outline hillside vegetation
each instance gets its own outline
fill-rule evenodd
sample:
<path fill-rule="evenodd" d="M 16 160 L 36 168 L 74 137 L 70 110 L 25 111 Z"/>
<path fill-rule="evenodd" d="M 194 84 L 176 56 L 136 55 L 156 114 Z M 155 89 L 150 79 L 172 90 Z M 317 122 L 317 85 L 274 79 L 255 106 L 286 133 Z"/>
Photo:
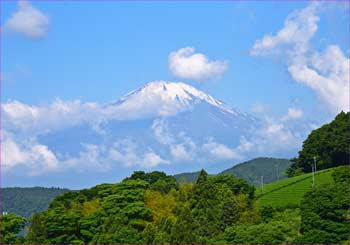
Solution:
<path fill-rule="evenodd" d="M 288 159 L 268 158 L 257 158 L 255 159 L 241 163 L 221 172 L 220 174 L 232 174 L 236 176 L 244 179 L 250 183 L 256 186 L 260 185 L 261 181 L 261 176 L 263 176 L 264 183 L 269 183 L 274 182 L 278 180 L 286 178 L 285 173 L 286 169 L 292 164 Z"/>
<path fill-rule="evenodd" d="M 271 206 L 276 208 L 287 207 L 295 207 L 299 206 L 302 199 L 305 193 L 309 191 L 312 187 L 312 173 L 309 173 L 293 177 L 276 182 L 264 185 L 263 190 L 261 187 L 257 187 L 255 194 L 256 195 L 258 204 L 262 207 L 267 206 Z M 333 183 L 332 174 L 336 168 L 332 168 L 316 172 L 315 175 L 315 186 L 319 187 L 323 185 L 328 185 Z"/>
<path fill-rule="evenodd" d="M 270 183 L 282 179 L 286 178 L 285 173 L 287 169 L 292 163 L 288 159 L 268 158 L 264 157 L 260 157 L 236 165 L 219 173 L 220 174 L 231 174 L 236 176 L 242 178 L 251 184 L 256 186 L 260 185 L 261 181 L 261 175 L 264 179 L 264 183 Z M 190 173 L 184 173 L 173 175 L 179 183 L 194 183 L 197 179 L 199 175 L 199 172 L 194 172 Z"/>
<path fill-rule="evenodd" d="M 342 165 L 350 165 L 350 113 L 340 112 L 332 122 L 312 131 L 304 142 L 301 150 L 296 158 L 292 159 L 293 163 L 287 171 L 288 176 L 294 176 L 304 172 L 312 172 L 312 166 L 314 162 L 314 157 L 317 162 L 317 170 L 325 169 Z"/>
<path fill-rule="evenodd" d="M 105 184 L 77 192 L 69 192 L 56 197 L 47 210 L 33 215 L 28 234 L 25 238 L 15 235 L 24 225 L 25 219 L 12 214 L 0 216 L 0 243 L 54 244 L 195 244 L 238 244 L 247 243 L 251 244 L 320 243 L 349 243 L 350 224 L 347 220 L 349 215 L 350 193 L 347 186 L 350 181 L 350 167 L 345 166 L 319 172 L 318 176 L 331 176 L 332 180 L 326 185 L 317 185 L 313 188 L 306 188 L 298 208 L 265 206 L 259 208 L 255 205 L 254 188 L 245 181 L 228 174 L 209 176 L 202 170 L 195 184 L 177 184 L 175 178 L 160 172 L 136 172 L 118 184 Z M 269 186 L 266 190 L 272 192 L 294 185 L 291 181 L 282 180 L 273 187 Z M 305 176 L 298 176 L 293 183 L 302 183 Z"/>
<path fill-rule="evenodd" d="M 8 188 L 1 188 L 1 203 L 2 211 L 10 213 L 14 213 L 24 217 L 29 218 L 33 213 L 40 212 L 47 209 L 52 200 L 57 196 L 70 190 L 66 189 L 55 188 L 33 187 L 27 188 L 15 187 Z"/>

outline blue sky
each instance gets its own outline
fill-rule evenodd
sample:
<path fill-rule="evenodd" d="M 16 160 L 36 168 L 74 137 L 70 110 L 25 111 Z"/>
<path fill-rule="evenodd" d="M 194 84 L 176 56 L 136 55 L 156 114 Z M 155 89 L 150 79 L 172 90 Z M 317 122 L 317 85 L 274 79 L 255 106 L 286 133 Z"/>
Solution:
<path fill-rule="evenodd" d="M 2 104 L 17 101 L 29 106 L 47 105 L 58 98 L 64 101 L 79 100 L 83 102 L 97 102 L 102 104 L 117 100 L 125 94 L 151 81 L 162 80 L 187 83 L 210 94 L 231 106 L 258 116 L 277 118 L 282 121 L 293 118 L 318 125 L 328 121 L 342 109 L 348 110 L 348 78 L 344 78 L 349 57 L 349 5 L 345 2 L 323 2 L 314 7 L 310 2 L 210 2 L 130 2 L 108 1 L 51 2 L 37 1 L 22 3 L 22 11 L 31 13 L 21 18 L 14 17 L 21 9 L 20 3 L 13 1 L 1 1 L 1 68 Z M 169 55 L 187 47 L 192 47 L 189 55 L 200 54 L 206 58 L 207 76 L 201 65 L 196 75 L 181 75 L 170 67 Z M 297 32 L 287 37 L 278 35 L 279 31 L 290 33 L 296 25 Z M 214 62 L 221 66 L 220 71 L 214 72 Z M 285 24 L 290 17 L 290 25 Z M 318 76 L 313 77 L 315 70 Z"/>
<path fill-rule="evenodd" d="M 140 2 L 107 2 L 98 3 L 94 2 L 50 2 L 34 2 L 33 6 L 49 16 L 50 26 L 46 36 L 38 40 L 29 39 L 17 34 L 5 32 L 2 36 L 2 71 L 4 75 L 2 100 L 15 99 L 31 105 L 50 101 L 56 96 L 66 100 L 79 98 L 85 101 L 94 101 L 107 102 L 114 100 L 145 83 L 153 80 L 188 81 L 227 103 L 244 111 L 250 111 L 252 104 L 259 102 L 270 105 L 273 113 L 283 114 L 288 107 L 292 105 L 295 98 L 300 98 L 306 110 L 315 110 L 318 102 L 314 93 L 307 88 L 293 81 L 282 63 L 273 59 L 249 56 L 249 51 L 256 40 L 268 33 L 273 33 L 282 28 L 284 20 L 289 13 L 306 6 L 308 2 L 294 3 L 259 2 L 255 3 L 224 2 L 218 3 L 204 2 L 188 3 L 178 2 L 152 3 Z M 167 60 L 169 53 L 189 45 L 212 59 L 227 60 L 230 65 L 222 78 L 199 85 L 193 81 L 174 77 L 169 71 Z M 330 10 L 323 11 L 318 31 L 312 41 L 315 48 L 322 50 L 326 44 L 338 44 L 346 55 L 348 53 L 349 33 L 347 26 L 349 18 L 344 7 L 336 3 L 328 3 Z M 2 2 L 2 23 L 4 23 L 17 8 L 17 2 Z"/>

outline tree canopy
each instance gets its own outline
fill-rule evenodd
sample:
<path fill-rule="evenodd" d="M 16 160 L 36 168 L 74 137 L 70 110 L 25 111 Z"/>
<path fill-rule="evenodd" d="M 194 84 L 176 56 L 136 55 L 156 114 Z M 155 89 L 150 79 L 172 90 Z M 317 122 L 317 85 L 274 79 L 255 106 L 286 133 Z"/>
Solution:
<path fill-rule="evenodd" d="M 312 131 L 303 143 L 302 150 L 299 152 L 298 157 L 291 160 L 293 163 L 287 171 L 288 176 L 292 176 L 302 172 L 311 172 L 315 156 L 317 163 L 317 170 L 325 169 L 342 165 L 350 165 L 350 113 L 340 112 L 332 122 Z"/>

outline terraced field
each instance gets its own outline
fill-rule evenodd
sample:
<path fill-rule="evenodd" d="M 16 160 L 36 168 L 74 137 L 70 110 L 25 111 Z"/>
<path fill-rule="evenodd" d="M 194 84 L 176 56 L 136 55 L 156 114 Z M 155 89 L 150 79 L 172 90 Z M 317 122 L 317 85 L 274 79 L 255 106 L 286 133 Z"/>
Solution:
<path fill-rule="evenodd" d="M 259 207 L 270 205 L 274 207 L 279 207 L 294 206 L 299 205 L 302 197 L 312 186 L 312 173 L 306 174 L 282 180 L 280 181 L 265 185 L 263 190 L 258 186 L 255 194 L 258 200 Z M 335 168 L 315 172 L 315 186 L 318 186 L 332 183 L 332 173 Z"/>

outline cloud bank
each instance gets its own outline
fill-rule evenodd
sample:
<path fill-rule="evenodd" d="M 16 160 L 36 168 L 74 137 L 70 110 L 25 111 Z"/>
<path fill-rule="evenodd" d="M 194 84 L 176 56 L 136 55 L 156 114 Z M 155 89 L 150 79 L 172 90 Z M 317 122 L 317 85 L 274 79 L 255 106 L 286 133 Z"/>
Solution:
<path fill-rule="evenodd" d="M 6 171 L 15 171 L 19 169 L 30 175 L 39 175 L 52 172 L 72 171 L 73 170 L 78 172 L 93 171 L 103 172 L 118 168 L 122 169 L 139 167 L 145 169 L 150 169 L 165 165 L 189 162 L 205 162 L 239 161 L 254 156 L 272 154 L 283 151 L 297 150 L 305 136 L 304 132 L 308 132 L 310 128 L 303 130 L 293 128 L 303 116 L 302 110 L 295 108 L 289 108 L 285 115 L 279 119 L 265 118 L 259 127 L 252 128 L 249 135 L 242 135 L 239 140 L 239 144 L 235 146 L 222 142 L 214 136 L 200 141 L 191 138 L 182 131 L 171 131 L 164 117 L 158 115 L 153 118 L 149 127 L 149 134 L 158 145 L 144 145 L 131 136 L 127 136 L 105 141 L 108 136 L 105 131 L 104 124 L 114 120 L 136 120 L 123 117 L 119 114 L 114 113 L 119 111 L 97 103 L 84 103 L 78 100 L 72 101 L 64 101 L 57 99 L 50 104 L 35 106 L 28 105 L 17 101 L 12 101 L 2 104 L 2 122 L 4 126 L 2 133 L 2 165 Z M 75 128 L 80 125 L 88 125 L 84 130 L 95 132 L 93 137 L 102 139 L 102 141 L 90 142 L 85 137 L 77 139 L 74 145 L 81 145 L 73 153 L 63 152 L 55 148 L 51 148 L 40 140 L 42 136 L 57 132 L 64 135 L 65 129 Z M 112 103 L 112 108 L 118 108 L 118 104 Z"/>

